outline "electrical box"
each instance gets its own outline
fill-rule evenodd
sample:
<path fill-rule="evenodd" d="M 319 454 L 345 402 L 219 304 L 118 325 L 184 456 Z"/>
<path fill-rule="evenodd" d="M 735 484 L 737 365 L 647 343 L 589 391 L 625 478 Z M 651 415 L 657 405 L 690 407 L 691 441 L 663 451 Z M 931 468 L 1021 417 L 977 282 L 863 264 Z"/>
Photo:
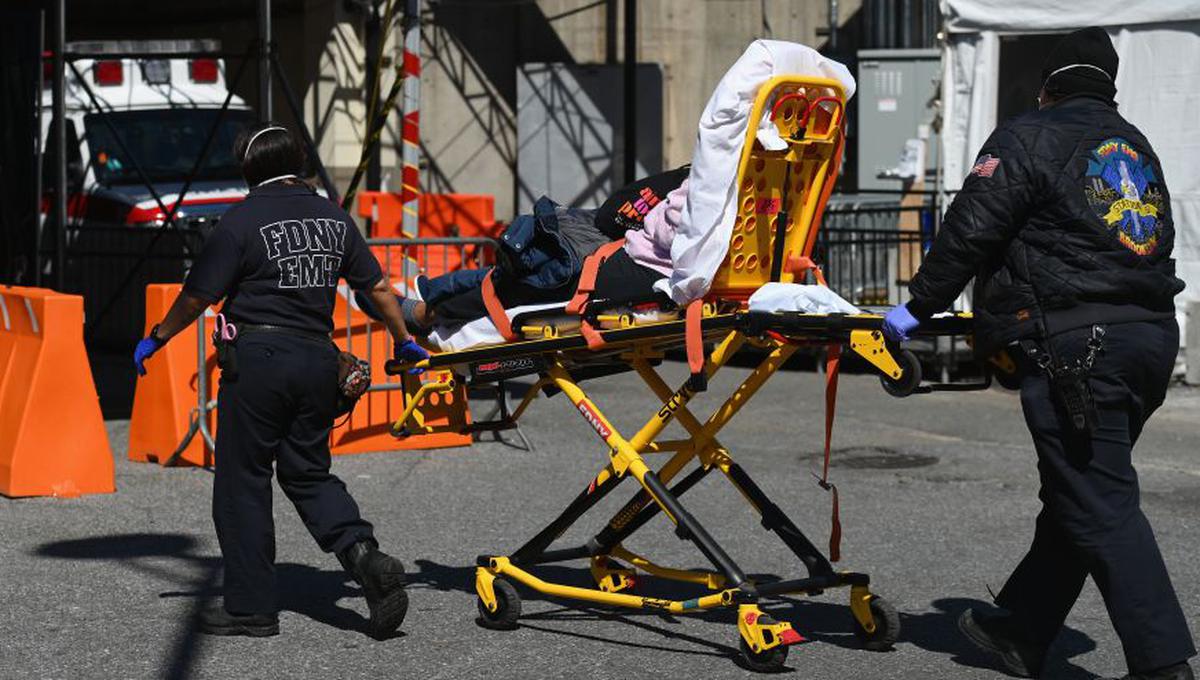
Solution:
<path fill-rule="evenodd" d="M 941 54 L 938 49 L 878 49 L 859 51 L 858 89 L 855 97 L 858 108 L 858 190 L 903 190 L 906 180 L 914 179 L 915 163 L 922 164 L 927 187 L 932 189 L 938 160 L 938 137 L 931 128 L 936 113 L 935 102 L 940 98 Z"/>

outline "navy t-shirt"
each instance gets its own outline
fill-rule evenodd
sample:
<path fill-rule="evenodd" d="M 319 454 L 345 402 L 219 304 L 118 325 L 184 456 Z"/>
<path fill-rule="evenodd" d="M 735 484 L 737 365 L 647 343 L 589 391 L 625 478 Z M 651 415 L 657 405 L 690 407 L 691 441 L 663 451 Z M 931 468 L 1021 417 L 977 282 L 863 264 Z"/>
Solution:
<path fill-rule="evenodd" d="M 212 304 L 224 297 L 223 313 L 233 323 L 268 324 L 327 334 L 333 330 L 332 316 L 339 278 L 344 278 L 353 290 L 371 289 L 383 276 L 381 268 L 350 217 L 340 208 L 305 185 L 276 182 L 253 189 L 244 201 L 226 212 L 208 239 L 184 284 L 184 292 Z"/>

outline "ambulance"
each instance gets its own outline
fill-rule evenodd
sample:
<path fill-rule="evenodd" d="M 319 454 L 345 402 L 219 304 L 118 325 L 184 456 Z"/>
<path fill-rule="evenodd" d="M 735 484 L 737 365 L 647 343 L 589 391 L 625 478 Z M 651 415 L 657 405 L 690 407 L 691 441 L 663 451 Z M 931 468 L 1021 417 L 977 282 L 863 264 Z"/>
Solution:
<path fill-rule="evenodd" d="M 136 41 L 77 42 L 68 44 L 67 52 L 90 55 L 67 64 L 65 79 L 65 107 L 69 221 L 75 225 L 161 226 L 166 218 L 154 192 L 168 211 L 179 202 L 174 219 L 176 226 L 209 229 L 230 206 L 242 200 L 248 192 L 231 149 L 236 136 L 257 118 L 240 97 L 233 96 L 222 116 L 221 109 L 228 95 L 224 61 L 199 55 L 218 52 L 220 43 L 210 40 Z M 55 152 L 51 118 L 52 92 L 48 57 L 42 114 L 44 193 L 43 213 L 48 213 L 53 181 Z M 220 119 L 207 156 L 180 202 L 180 196 L 213 126 Z M 185 53 L 196 55 L 191 58 L 172 58 L 165 55 Z M 147 53 L 144 58 L 126 58 L 128 53 Z"/>

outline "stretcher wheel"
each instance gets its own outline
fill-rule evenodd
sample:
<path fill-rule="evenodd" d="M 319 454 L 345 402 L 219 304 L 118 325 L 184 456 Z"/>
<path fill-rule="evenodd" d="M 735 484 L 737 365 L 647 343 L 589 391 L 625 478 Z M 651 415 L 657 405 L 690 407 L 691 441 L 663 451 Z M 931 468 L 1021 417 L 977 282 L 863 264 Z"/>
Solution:
<path fill-rule="evenodd" d="M 892 396 L 902 398 L 910 395 L 920 386 L 923 376 L 920 362 L 914 353 L 907 349 L 903 349 L 896 353 L 896 359 L 902 371 L 900 379 L 895 381 L 886 376 L 880 376 L 880 380 L 884 390 Z"/>
<path fill-rule="evenodd" d="M 480 616 L 479 623 L 485 628 L 496 630 L 511 630 L 517 628 L 517 621 L 521 613 L 521 598 L 515 587 L 508 581 L 500 577 L 494 579 L 492 586 L 497 602 L 497 608 L 495 612 L 489 611 L 482 599 L 476 600 Z"/>
<path fill-rule="evenodd" d="M 872 651 L 885 651 L 890 650 L 898 638 L 900 627 L 899 613 L 893 605 L 885 599 L 872 595 L 869 604 L 869 608 L 875 624 L 875 630 L 869 633 L 864 629 L 857 619 L 852 617 L 854 633 L 861 643 L 863 648 Z"/>
<path fill-rule="evenodd" d="M 740 639 L 740 652 L 746 667 L 753 671 L 765 673 L 776 672 L 781 669 L 786 660 L 789 650 L 789 645 L 781 644 L 761 652 L 754 652 L 744 638 Z"/>

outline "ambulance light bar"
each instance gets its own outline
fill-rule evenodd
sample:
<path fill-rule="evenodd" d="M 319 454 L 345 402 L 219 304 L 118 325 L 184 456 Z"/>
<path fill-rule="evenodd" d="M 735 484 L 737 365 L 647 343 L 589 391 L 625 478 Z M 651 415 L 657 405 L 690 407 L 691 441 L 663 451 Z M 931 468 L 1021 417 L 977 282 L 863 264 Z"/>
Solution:
<path fill-rule="evenodd" d="M 102 57 L 108 55 L 157 54 L 219 52 L 221 48 L 221 41 L 212 39 L 162 39 L 158 40 L 116 40 L 71 42 L 67 44 L 67 52 L 83 57 L 90 56 Z"/>

